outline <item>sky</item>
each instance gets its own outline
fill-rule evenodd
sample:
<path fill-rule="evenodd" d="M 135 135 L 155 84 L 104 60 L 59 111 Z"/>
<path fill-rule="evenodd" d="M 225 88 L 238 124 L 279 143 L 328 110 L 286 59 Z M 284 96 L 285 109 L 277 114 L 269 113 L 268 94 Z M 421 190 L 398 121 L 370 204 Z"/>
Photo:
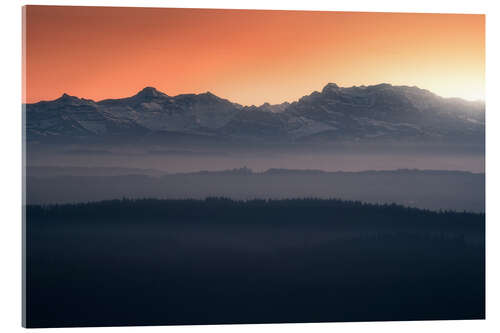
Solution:
<path fill-rule="evenodd" d="M 244 105 L 291 102 L 332 82 L 340 86 L 367 85 L 384 83 L 422 87 L 444 97 L 459 97 L 471 100 L 484 99 L 485 63 L 485 15 L 287 11 L 222 10 L 191 9 L 27 6 L 24 11 L 24 83 L 23 102 L 29 103 L 57 98 L 64 93 L 94 100 L 132 96 L 146 86 L 152 86 L 171 96 L 184 93 L 201 93 L 209 91 L 219 96 Z"/>

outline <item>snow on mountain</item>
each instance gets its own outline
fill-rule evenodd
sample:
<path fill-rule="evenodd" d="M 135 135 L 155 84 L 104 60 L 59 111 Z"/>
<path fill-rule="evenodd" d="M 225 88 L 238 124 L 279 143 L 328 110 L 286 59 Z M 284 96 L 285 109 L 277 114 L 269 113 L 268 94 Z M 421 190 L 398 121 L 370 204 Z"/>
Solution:
<path fill-rule="evenodd" d="M 357 140 L 437 140 L 455 142 L 484 142 L 485 119 L 484 103 L 445 98 L 440 97 L 426 90 L 413 87 L 382 84 L 371 86 L 340 87 L 330 82 L 322 90 L 303 97 L 296 102 L 273 105 L 266 103 L 260 106 L 242 106 L 209 93 L 169 96 L 151 87 L 146 87 L 135 95 L 127 98 L 102 100 L 97 102 L 64 94 L 57 100 L 26 104 L 26 128 L 28 141 L 101 140 L 112 138 L 122 138 L 134 140 L 157 133 L 176 133 L 188 135 L 207 136 L 239 141 L 289 142 L 306 141 L 332 142 Z"/>

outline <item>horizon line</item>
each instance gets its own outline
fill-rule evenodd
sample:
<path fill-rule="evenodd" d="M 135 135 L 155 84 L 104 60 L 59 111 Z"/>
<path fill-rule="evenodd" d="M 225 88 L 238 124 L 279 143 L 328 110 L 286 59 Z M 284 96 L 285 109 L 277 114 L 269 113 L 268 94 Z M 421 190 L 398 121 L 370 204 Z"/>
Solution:
<path fill-rule="evenodd" d="M 476 172 L 467 170 L 453 169 L 432 169 L 410 168 L 378 169 L 365 169 L 356 171 L 348 170 L 329 170 L 319 169 L 281 168 L 273 167 L 259 170 L 255 170 L 245 165 L 244 166 L 224 169 L 209 170 L 201 169 L 197 171 L 177 172 L 170 172 L 166 170 L 151 168 L 120 167 L 108 166 L 76 166 L 66 165 L 62 166 L 44 165 L 32 165 L 25 168 L 56 168 L 61 169 L 70 168 L 93 169 L 126 169 L 148 171 L 163 172 L 165 176 L 170 175 L 183 175 L 203 173 L 215 173 L 240 171 L 244 170 L 256 175 L 268 173 L 270 171 L 282 171 L 305 172 L 334 173 L 360 173 L 383 172 L 440 172 L 465 173 L 475 175 L 482 175 L 486 172 Z M 112 174 L 108 177 L 114 177 Z"/>
<path fill-rule="evenodd" d="M 485 103 L 485 98 L 472 100 L 467 98 L 455 96 L 447 97 L 438 94 L 428 89 L 413 85 L 395 84 L 384 82 L 369 85 L 361 84 L 363 85 L 341 86 L 333 82 L 326 83 L 320 91 L 314 90 L 301 96 L 297 99 L 291 101 L 287 100 L 280 103 L 274 103 L 264 102 L 260 105 L 252 104 L 242 104 L 238 102 L 235 102 L 228 98 L 222 97 L 208 90 L 204 92 L 196 93 L 192 92 L 182 93 L 175 95 L 170 95 L 156 88 L 156 87 L 147 85 L 139 89 L 135 94 L 119 97 L 96 100 L 90 98 L 80 97 L 64 92 L 59 97 L 50 100 L 44 99 L 29 103 L 25 101 L 21 103 L 25 105 L 36 104 L 42 102 L 52 102 L 62 98 L 62 97 L 66 96 L 98 103 L 109 100 L 117 100 L 129 98 L 136 96 L 143 91 L 149 88 L 154 90 L 167 96 L 173 98 L 186 95 L 199 95 L 210 94 L 222 99 L 226 100 L 234 104 L 240 105 L 244 107 L 259 107 L 267 104 L 272 106 L 276 105 L 287 104 L 285 103 L 291 104 L 298 101 L 302 98 L 310 95 L 316 92 L 321 93 L 321 91 L 330 85 L 334 85 L 341 89 L 374 87 L 378 86 L 387 85 L 393 87 L 399 87 L 414 88 L 428 92 L 444 99 L 459 99 L 467 102 L 476 103 Z"/>

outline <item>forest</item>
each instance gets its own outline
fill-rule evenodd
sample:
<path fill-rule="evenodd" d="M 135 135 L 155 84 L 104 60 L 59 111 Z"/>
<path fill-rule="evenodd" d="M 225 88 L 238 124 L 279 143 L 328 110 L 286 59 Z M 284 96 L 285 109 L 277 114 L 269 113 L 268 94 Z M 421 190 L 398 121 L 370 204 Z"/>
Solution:
<path fill-rule="evenodd" d="M 392 204 L 379 205 L 333 199 L 237 200 L 214 197 L 200 200 L 125 199 L 61 205 L 28 205 L 26 211 L 27 253 L 27 316 L 30 327 L 203 324 L 397 320 L 468 319 L 485 318 L 484 214 L 452 211 L 429 211 Z"/>

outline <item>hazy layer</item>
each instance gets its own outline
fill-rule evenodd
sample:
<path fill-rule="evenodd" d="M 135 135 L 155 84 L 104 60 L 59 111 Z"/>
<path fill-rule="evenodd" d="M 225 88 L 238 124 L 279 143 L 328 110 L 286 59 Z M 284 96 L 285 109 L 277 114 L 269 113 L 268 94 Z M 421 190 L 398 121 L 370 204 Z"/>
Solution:
<path fill-rule="evenodd" d="M 410 169 L 457 170 L 482 173 L 485 169 L 484 148 L 447 146 L 440 147 L 402 146 L 384 147 L 366 145 L 362 147 L 350 146 L 322 148 L 304 146 L 295 148 L 267 147 L 263 149 L 256 147 L 168 147 L 142 147 L 70 146 L 66 147 L 56 146 L 33 147 L 28 150 L 27 166 L 68 166 L 91 167 L 120 167 L 162 170 L 169 173 L 223 170 L 246 166 L 255 171 L 262 171 L 272 168 L 303 169 L 317 169 L 327 171 L 352 171 Z"/>

